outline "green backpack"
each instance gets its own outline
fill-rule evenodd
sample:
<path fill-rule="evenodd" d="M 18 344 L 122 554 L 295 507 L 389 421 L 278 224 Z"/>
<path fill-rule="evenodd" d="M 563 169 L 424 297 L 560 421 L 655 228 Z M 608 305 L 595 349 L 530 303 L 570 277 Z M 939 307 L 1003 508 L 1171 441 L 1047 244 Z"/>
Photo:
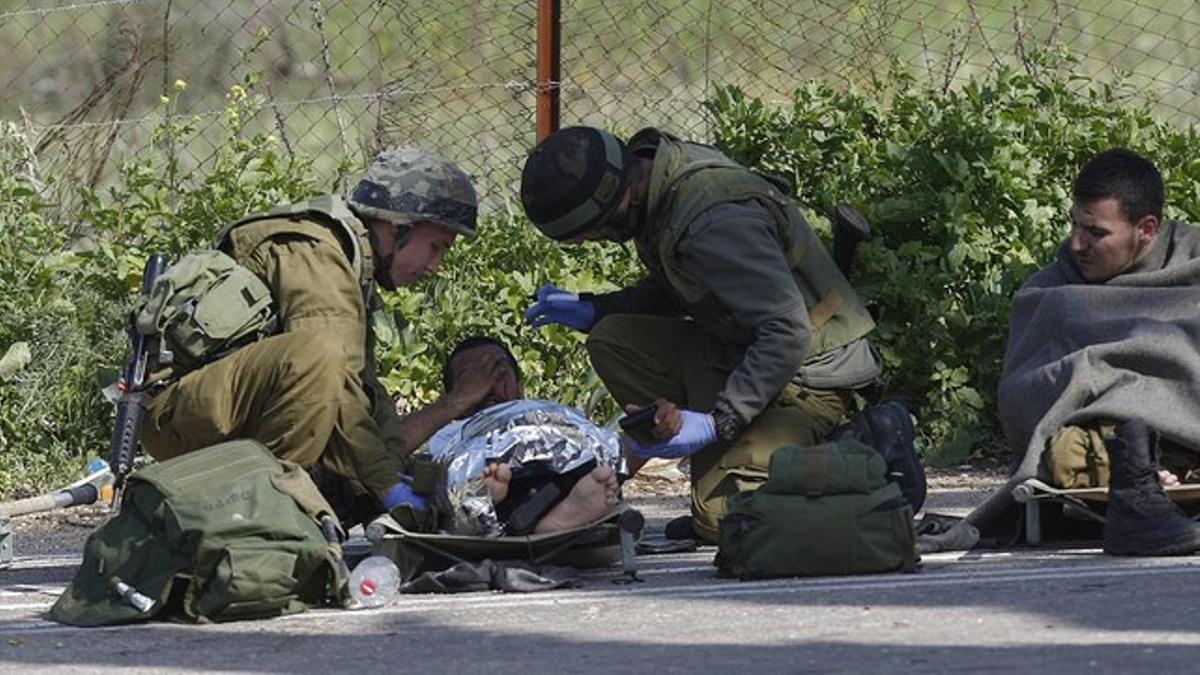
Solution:
<path fill-rule="evenodd" d="M 213 249 L 188 254 L 166 269 L 155 281 L 148 295 L 140 298 L 134 312 L 134 327 L 143 336 L 160 336 L 178 374 L 189 371 L 217 358 L 240 346 L 274 332 L 276 322 L 270 291 L 259 277 L 222 252 Z"/>
<path fill-rule="evenodd" d="M 269 617 L 293 613 L 343 597 L 346 580 L 339 545 L 328 543 L 316 519 L 333 511 L 304 471 L 294 464 L 279 461 L 261 444 L 252 440 L 238 440 L 216 445 L 140 469 L 129 477 L 120 512 L 88 537 L 80 569 L 50 611 L 53 620 L 77 626 L 95 626 L 143 621 L 158 615 L 200 622 Z"/>
<path fill-rule="evenodd" d="M 873 573 L 912 569 L 919 560 L 916 551 L 912 509 L 895 483 L 887 481 L 885 461 L 878 451 L 856 441 L 843 441 L 807 448 L 788 446 L 777 449 L 771 457 L 767 481 L 755 491 L 742 492 L 729 499 L 728 512 L 720 522 L 718 554 L 714 563 L 723 575 L 747 579 L 779 577 Z"/>

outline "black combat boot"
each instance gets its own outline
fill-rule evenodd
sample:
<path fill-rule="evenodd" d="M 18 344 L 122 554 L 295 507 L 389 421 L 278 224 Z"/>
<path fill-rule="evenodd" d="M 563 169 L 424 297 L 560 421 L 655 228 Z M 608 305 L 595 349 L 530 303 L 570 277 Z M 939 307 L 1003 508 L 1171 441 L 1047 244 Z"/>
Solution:
<path fill-rule="evenodd" d="M 1114 436 L 1104 441 L 1109 454 L 1111 474 L 1103 542 L 1104 552 L 1114 555 L 1139 555 L 1150 556 L 1190 554 L 1200 550 L 1200 525 L 1185 515 L 1164 493 L 1158 477 L 1158 437 L 1141 420 L 1135 419 L 1120 425 Z"/>
<path fill-rule="evenodd" d="M 920 511 L 925 500 L 927 488 L 925 470 L 915 450 L 915 432 L 910 413 L 904 405 L 896 401 L 888 401 L 880 404 L 869 406 L 848 422 L 832 430 L 827 437 L 828 441 L 856 440 L 879 451 L 887 465 L 888 479 L 898 484 L 904 497 L 911 504 L 914 514 Z"/>
<path fill-rule="evenodd" d="M 696 539 L 698 538 L 693 527 L 693 519 L 691 515 L 687 515 L 674 518 L 666 523 L 664 529 L 664 538 L 671 540 L 677 540 Z"/>

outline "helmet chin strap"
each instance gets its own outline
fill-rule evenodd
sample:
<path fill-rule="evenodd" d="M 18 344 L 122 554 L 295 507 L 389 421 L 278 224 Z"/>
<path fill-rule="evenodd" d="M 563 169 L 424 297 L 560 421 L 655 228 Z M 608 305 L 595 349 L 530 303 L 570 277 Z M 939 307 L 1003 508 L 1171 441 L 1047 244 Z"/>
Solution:
<path fill-rule="evenodd" d="M 623 244 L 634 238 L 643 225 L 644 219 L 643 203 L 634 203 L 630 204 L 623 221 L 605 224 L 607 231 L 606 238 L 614 242 Z"/>
<path fill-rule="evenodd" d="M 397 286 L 391 277 L 391 270 L 396 250 L 403 247 L 411 235 L 411 226 L 406 224 L 395 224 L 396 231 L 395 242 L 385 255 L 380 252 L 381 246 L 374 228 L 368 228 L 368 236 L 372 247 L 376 254 L 376 262 L 373 275 L 374 279 L 379 286 L 389 291 L 395 291 Z"/>
<path fill-rule="evenodd" d="M 606 223 L 605 227 L 608 231 L 606 238 L 617 243 L 624 243 L 634 238 L 642 228 L 646 218 L 645 207 L 646 196 L 644 192 L 637 189 L 636 185 L 645 178 L 647 170 L 645 161 L 636 164 L 630 169 L 631 175 L 627 190 L 632 192 L 629 204 L 622 221 Z"/>

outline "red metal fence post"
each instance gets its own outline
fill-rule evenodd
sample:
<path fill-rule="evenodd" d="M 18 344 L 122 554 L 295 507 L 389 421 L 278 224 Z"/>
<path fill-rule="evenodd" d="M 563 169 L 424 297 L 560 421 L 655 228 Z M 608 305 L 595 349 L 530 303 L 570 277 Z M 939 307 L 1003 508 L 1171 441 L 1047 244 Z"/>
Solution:
<path fill-rule="evenodd" d="M 560 24 L 561 14 L 561 0 L 538 0 L 537 49 L 537 97 L 536 124 L 537 138 L 539 142 L 558 129 L 560 122 L 561 42 Z"/>

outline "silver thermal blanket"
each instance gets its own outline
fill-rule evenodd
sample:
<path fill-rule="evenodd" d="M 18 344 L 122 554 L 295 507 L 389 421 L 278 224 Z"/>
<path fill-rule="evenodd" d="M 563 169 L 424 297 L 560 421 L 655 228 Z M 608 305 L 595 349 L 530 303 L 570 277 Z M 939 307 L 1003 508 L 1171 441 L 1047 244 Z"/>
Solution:
<path fill-rule="evenodd" d="M 514 472 L 537 462 L 554 473 L 565 474 L 593 460 L 620 472 L 622 459 L 617 434 L 594 424 L 576 409 L 540 400 L 517 400 L 491 406 L 469 418 L 453 422 L 440 430 L 430 439 L 427 449 L 434 458 L 448 463 L 447 496 L 452 512 L 446 530 L 455 534 L 496 537 L 505 533 L 482 477 L 484 469 L 491 462 L 506 462 Z"/>

